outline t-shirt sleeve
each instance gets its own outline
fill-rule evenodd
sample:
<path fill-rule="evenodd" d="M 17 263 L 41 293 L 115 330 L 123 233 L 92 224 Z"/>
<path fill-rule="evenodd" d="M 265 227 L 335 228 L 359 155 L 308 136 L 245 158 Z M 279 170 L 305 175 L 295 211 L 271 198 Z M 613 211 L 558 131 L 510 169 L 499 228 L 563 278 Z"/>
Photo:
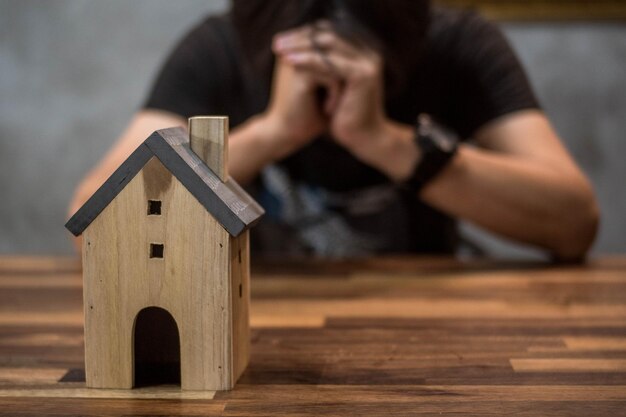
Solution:
<path fill-rule="evenodd" d="M 469 138 L 482 126 L 492 120 L 509 113 L 525 109 L 539 108 L 538 102 L 523 68 L 512 48 L 499 28 L 493 23 L 473 12 L 465 12 L 448 39 L 448 56 L 454 82 L 453 94 L 455 103 L 453 112 L 458 131 L 464 138 Z"/>
<path fill-rule="evenodd" d="M 225 59 L 219 37 L 219 32 L 216 27 L 220 23 L 214 18 L 210 18 L 194 28 L 176 45 L 163 64 L 142 107 L 168 111 L 187 118 L 194 115 L 218 113 L 219 103 L 219 71 L 225 64 Z"/>

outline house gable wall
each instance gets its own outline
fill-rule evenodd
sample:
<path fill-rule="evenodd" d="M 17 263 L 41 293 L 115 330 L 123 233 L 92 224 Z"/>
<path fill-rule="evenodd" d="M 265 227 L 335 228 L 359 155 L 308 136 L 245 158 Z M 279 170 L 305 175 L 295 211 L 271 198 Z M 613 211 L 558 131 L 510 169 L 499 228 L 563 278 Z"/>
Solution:
<path fill-rule="evenodd" d="M 135 317 L 143 307 L 156 306 L 166 309 L 174 318 L 179 328 L 181 344 L 181 381 L 183 389 L 205 390 L 228 389 L 233 385 L 231 282 L 231 236 L 166 168 L 154 156 L 93 222 L 84 232 L 83 257 L 86 359 L 87 386 L 109 388 L 131 388 L 133 384 L 132 334 Z M 148 200 L 161 200 L 161 215 L 148 215 Z M 150 244 L 163 244 L 163 258 L 150 258 Z"/>

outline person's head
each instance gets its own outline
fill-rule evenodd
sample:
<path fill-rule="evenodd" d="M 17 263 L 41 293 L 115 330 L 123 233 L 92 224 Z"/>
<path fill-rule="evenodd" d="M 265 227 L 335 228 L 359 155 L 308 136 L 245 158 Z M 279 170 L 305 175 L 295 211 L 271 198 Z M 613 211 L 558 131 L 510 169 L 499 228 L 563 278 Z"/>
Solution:
<path fill-rule="evenodd" d="M 363 43 L 376 50 L 380 53 L 385 63 L 385 74 L 388 87 L 401 85 L 418 59 L 429 22 L 430 8 L 430 0 L 233 0 L 232 16 L 241 44 L 248 59 L 255 69 L 263 74 L 270 74 L 273 61 L 271 49 L 272 38 L 277 33 L 323 19 L 330 21 L 333 29 L 341 36 L 356 43 Z"/>

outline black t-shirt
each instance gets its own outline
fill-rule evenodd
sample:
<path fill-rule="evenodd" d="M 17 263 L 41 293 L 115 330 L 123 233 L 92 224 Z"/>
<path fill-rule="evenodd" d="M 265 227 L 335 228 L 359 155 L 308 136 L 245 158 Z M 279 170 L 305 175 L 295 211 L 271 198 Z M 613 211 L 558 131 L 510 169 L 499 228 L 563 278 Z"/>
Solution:
<path fill-rule="evenodd" d="M 325 256 L 355 256 L 373 253 L 393 252 L 452 253 L 458 244 L 456 222 L 445 214 L 421 202 L 416 196 L 394 185 L 383 174 L 359 161 L 329 138 L 321 137 L 286 159 L 264 169 L 250 190 L 268 212 L 253 234 L 253 249 L 264 253 L 295 254 L 310 253 Z M 384 103 L 387 115 L 394 120 L 413 125 L 419 113 L 427 112 L 466 139 L 487 122 L 513 111 L 539 107 L 521 65 L 499 29 L 473 12 L 433 8 L 429 30 L 419 66 L 397 97 Z M 165 63 L 144 106 L 168 111 L 187 117 L 210 114 L 229 115 L 231 129 L 264 110 L 269 102 L 270 84 L 247 65 L 229 15 L 210 17 L 197 26 L 178 44 Z"/>

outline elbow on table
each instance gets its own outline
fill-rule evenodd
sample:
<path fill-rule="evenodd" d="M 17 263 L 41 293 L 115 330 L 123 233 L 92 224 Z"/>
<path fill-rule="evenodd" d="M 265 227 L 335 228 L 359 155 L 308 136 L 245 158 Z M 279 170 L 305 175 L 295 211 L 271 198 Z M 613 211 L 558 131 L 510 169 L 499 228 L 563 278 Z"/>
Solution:
<path fill-rule="evenodd" d="M 553 246 L 553 254 L 558 261 L 565 262 L 578 262 L 583 261 L 595 238 L 600 220 L 600 212 L 591 186 L 587 185 L 578 192 L 575 198 L 569 201 L 565 209 L 560 217 L 559 224 L 560 233 Z"/>

